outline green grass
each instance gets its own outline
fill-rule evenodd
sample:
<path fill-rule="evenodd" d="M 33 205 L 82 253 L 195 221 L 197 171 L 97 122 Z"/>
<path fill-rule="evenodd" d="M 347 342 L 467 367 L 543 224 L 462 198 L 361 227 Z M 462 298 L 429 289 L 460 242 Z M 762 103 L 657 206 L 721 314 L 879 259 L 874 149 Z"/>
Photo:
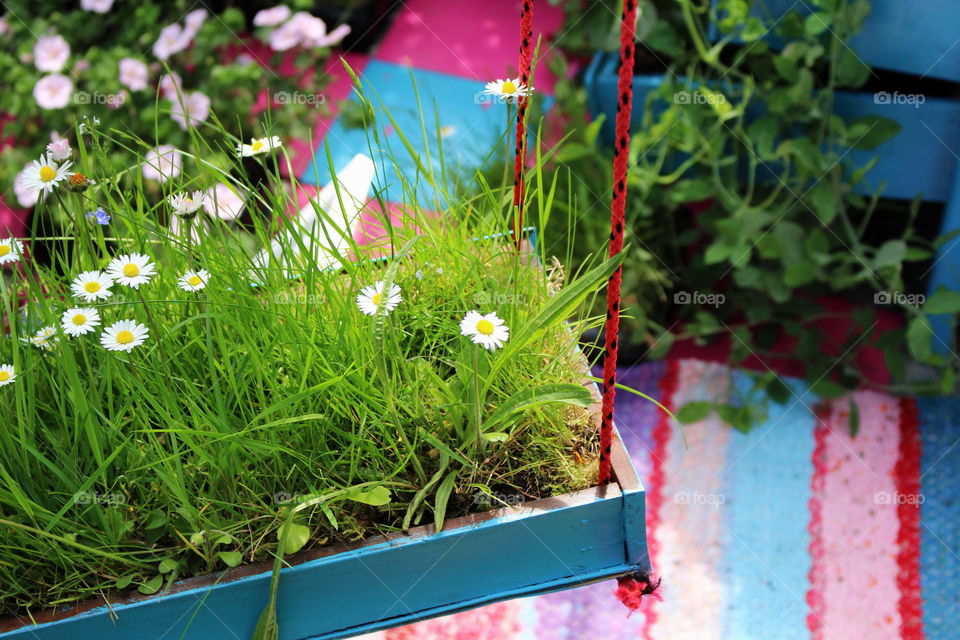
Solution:
<path fill-rule="evenodd" d="M 182 176 L 160 188 L 142 181 L 138 167 L 149 146 L 116 130 L 85 135 L 76 165 L 98 183 L 82 195 L 60 190 L 43 202 L 72 231 L 55 244 L 51 267 L 28 263 L 0 280 L 0 303 L 13 337 L 28 337 L 41 326 L 60 326 L 60 314 L 70 306 L 97 306 L 104 327 L 127 318 L 149 326 L 149 340 L 129 353 L 109 352 L 99 345 L 99 331 L 73 339 L 62 333 L 48 352 L 8 336 L 0 339 L 0 362 L 16 366 L 17 382 L 0 387 L 0 611 L 11 616 L 127 588 L 153 593 L 171 580 L 275 556 L 282 524 L 290 520 L 285 552 L 349 540 L 497 506 L 504 495 L 537 498 L 588 486 L 595 481 L 595 427 L 575 337 L 590 320 L 579 313 L 615 266 L 610 260 L 574 277 L 537 266 L 549 255 L 515 251 L 503 232 L 510 227 L 510 189 L 478 183 L 469 197 L 445 192 L 443 214 L 430 216 L 410 204 L 411 226 L 394 230 L 377 250 L 395 258 L 379 259 L 348 242 L 334 269 L 317 261 L 298 227 L 283 214 L 292 206 L 269 156 L 267 189 L 246 183 L 231 155 L 236 142 L 213 126 L 197 134 Z M 258 213 L 245 227 L 210 219 L 197 238 L 170 234 L 166 194 L 209 186 L 218 180 L 253 190 L 249 207 Z M 156 262 L 157 276 L 137 290 L 115 284 L 113 297 L 96 305 L 71 298 L 68 283 L 81 271 L 104 268 L 114 256 L 142 252 Z M 459 321 L 471 309 L 497 313 L 511 329 L 504 348 L 490 352 L 460 334 Z M 354 301 L 360 289 L 381 279 L 401 286 L 403 301 L 393 312 L 362 315 Z M 251 254 L 277 237 L 289 259 L 252 271 Z M 205 268 L 213 277 L 201 292 L 183 292 L 175 282 L 188 268 Z M 114 176 L 97 173 L 105 154 L 128 154 L 131 168 Z M 534 181 L 529 190 L 541 205 L 534 218 L 548 220 L 551 187 Z M 108 228 L 89 223 L 83 214 L 100 205 L 114 217 Z"/>

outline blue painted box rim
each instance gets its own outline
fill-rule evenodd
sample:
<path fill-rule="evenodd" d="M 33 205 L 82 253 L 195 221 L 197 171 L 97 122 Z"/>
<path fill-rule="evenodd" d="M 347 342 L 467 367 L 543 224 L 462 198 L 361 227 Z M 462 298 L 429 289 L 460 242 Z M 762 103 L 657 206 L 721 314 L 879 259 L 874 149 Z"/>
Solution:
<path fill-rule="evenodd" d="M 508 599 L 571 588 L 649 568 L 645 534 L 644 489 L 617 432 L 611 454 L 615 483 L 449 520 L 442 531 L 436 533 L 432 524 L 348 544 L 334 545 L 295 554 L 282 571 L 278 607 L 282 639 L 297 640 L 342 638 L 405 624 Z M 103 640 L 152 637 L 152 633 L 170 632 L 169 623 L 177 617 L 195 625 L 184 638 L 247 637 L 266 600 L 273 562 L 267 561 L 178 581 L 167 591 L 149 596 L 133 593 L 107 600 L 90 600 L 68 609 L 43 612 L 30 619 L 0 619 L 0 638 L 31 638 L 41 640 L 82 637 L 90 633 Z M 467 536 L 478 542 L 497 535 L 514 544 L 499 544 L 502 564 L 479 557 L 472 568 L 457 562 L 441 571 L 450 574 L 451 586 L 448 591 L 427 593 L 418 605 L 406 611 L 388 607 L 381 616 L 365 616 L 347 611 L 310 615 L 303 608 L 325 598 L 319 592 L 314 598 L 301 587 L 306 581 L 335 594 L 350 586 L 329 576 L 356 576 L 362 567 L 391 571 L 390 557 L 404 554 L 416 558 L 437 556 L 434 567 L 446 558 L 456 558 L 453 548 Z M 554 553 L 563 569 L 521 566 L 527 556 L 544 551 L 522 543 L 526 531 L 553 553 L 547 542 L 564 543 L 571 547 Z M 217 634 L 209 615 L 189 616 L 207 609 L 224 625 L 246 615 L 239 631 L 228 626 L 233 635 Z M 496 589 L 468 592 L 471 584 L 496 583 Z M 469 559 L 470 544 L 456 552 Z M 389 574 L 377 577 L 388 589 Z M 570 540 L 550 538 L 573 533 Z M 180 628 L 168 637 L 180 637 Z"/>

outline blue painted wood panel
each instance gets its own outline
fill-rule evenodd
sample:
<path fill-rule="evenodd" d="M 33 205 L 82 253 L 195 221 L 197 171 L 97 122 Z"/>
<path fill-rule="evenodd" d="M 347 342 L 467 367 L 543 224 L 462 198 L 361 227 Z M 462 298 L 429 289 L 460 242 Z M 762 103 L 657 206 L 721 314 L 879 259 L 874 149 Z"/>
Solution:
<path fill-rule="evenodd" d="M 643 491 L 625 454 L 619 455 L 628 468 L 616 467 L 629 486 L 624 495 L 614 486 L 607 497 L 599 497 L 596 491 L 580 492 L 574 502 L 557 499 L 538 501 L 538 510 L 517 510 L 502 517 L 425 536 L 402 538 L 302 563 L 283 570 L 279 591 L 278 612 L 282 639 L 336 638 L 399 625 L 500 600 L 568 588 L 645 567 L 647 555 L 643 523 Z M 248 638 L 267 599 L 270 571 L 209 587 L 194 588 L 140 601 L 98 608 L 61 621 L 0 634 L 3 639 L 59 640 L 88 637 L 100 640 L 140 640 L 144 638 Z"/>
<path fill-rule="evenodd" d="M 867 115 L 878 115 L 897 121 L 902 128 L 899 134 L 876 149 L 851 151 L 844 159 L 856 167 L 865 166 L 874 156 L 879 158 L 878 163 L 855 188 L 861 193 L 872 194 L 881 184 L 885 184 L 882 195 L 889 198 L 911 199 L 922 193 L 923 200 L 941 202 L 949 199 L 958 162 L 955 149 L 960 148 L 960 101 L 927 97 L 921 105 L 898 101 L 894 96 L 876 96 L 870 93 L 840 91 L 836 93 L 835 112 L 848 121 Z M 592 114 L 606 114 L 602 132 L 604 140 L 611 145 L 613 140 L 613 126 L 616 110 L 616 55 L 600 53 L 593 58 L 584 79 Z M 642 119 L 648 95 L 659 90 L 664 80 L 664 75 L 643 75 L 633 77 L 634 96 L 632 113 L 635 130 Z M 653 103 L 654 114 L 666 108 L 668 103 L 658 97 Z"/>

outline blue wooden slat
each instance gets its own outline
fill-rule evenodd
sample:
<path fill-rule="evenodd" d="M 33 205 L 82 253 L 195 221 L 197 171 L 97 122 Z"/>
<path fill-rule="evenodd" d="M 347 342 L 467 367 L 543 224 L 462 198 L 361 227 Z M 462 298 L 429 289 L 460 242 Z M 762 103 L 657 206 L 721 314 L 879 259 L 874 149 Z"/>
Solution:
<path fill-rule="evenodd" d="M 283 570 L 278 609 L 282 639 L 337 638 L 402 624 L 513 597 L 563 589 L 637 569 L 637 558 L 645 566 L 646 552 L 643 517 L 643 490 L 637 481 L 624 496 L 617 489 L 601 500 L 592 492 L 582 492 L 573 504 L 557 499 L 542 501 L 550 510 L 523 511 L 492 520 L 426 536 L 403 538 L 310 561 Z M 143 638 L 248 638 L 267 599 L 270 576 L 267 572 L 210 587 L 195 588 L 146 600 L 98 608 L 64 620 L 0 634 L 3 639 L 61 640 L 68 638 L 96 637 L 100 640 L 139 640 Z"/>
<path fill-rule="evenodd" d="M 879 158 L 877 165 L 868 173 L 866 180 L 853 187 L 860 193 L 871 194 L 884 182 L 883 197 L 911 200 L 920 193 L 924 200 L 941 202 L 949 199 L 953 184 L 953 179 L 958 163 L 955 149 L 960 148 L 960 101 L 928 97 L 920 106 L 904 102 L 891 95 L 889 103 L 872 93 L 837 91 L 835 101 L 835 112 L 848 121 L 866 115 L 880 115 L 896 121 L 903 127 L 899 134 L 876 149 L 850 151 L 843 159 L 855 166 L 865 166 L 874 156 Z M 603 139 L 610 145 L 613 140 L 613 126 L 617 102 L 615 54 L 598 53 L 588 69 L 585 79 L 590 109 L 594 115 L 602 113 L 607 116 L 602 129 Z M 648 95 L 659 90 L 664 80 L 664 75 L 643 75 L 633 77 L 634 96 L 632 113 L 635 130 L 640 126 Z M 653 104 L 654 114 L 665 109 L 668 104 L 658 97 Z M 777 167 L 767 167 L 772 173 Z"/>

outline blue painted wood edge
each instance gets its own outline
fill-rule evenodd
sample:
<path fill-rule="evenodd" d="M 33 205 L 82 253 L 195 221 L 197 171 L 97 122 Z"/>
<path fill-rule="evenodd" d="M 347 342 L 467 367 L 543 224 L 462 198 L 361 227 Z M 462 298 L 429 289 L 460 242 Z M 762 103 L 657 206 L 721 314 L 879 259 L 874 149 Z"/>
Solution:
<path fill-rule="evenodd" d="M 378 631 L 414 623 L 432 618 L 448 615 L 507 600 L 542 595 L 584 586 L 629 574 L 639 569 L 635 564 L 624 564 L 580 576 L 575 580 L 557 580 L 507 591 L 492 595 L 442 606 L 421 612 L 417 615 L 409 614 L 392 619 L 387 625 L 380 623 L 359 626 L 346 631 L 309 637 L 301 640 L 335 640 Z"/>
<path fill-rule="evenodd" d="M 589 581 L 615 576 L 646 567 L 642 490 L 617 434 L 614 467 L 619 483 L 529 503 L 522 508 L 498 512 L 500 517 L 458 519 L 467 524 L 436 533 L 400 538 L 312 560 L 284 569 L 280 585 L 279 616 L 283 640 L 343 637 L 515 597 L 574 587 Z M 224 637 L 223 624 L 237 637 L 248 637 L 267 599 L 271 571 L 267 571 L 210 586 L 191 579 L 177 584 L 184 590 L 156 597 L 95 608 L 64 619 L 0 634 L 2 638 L 30 638 L 34 640 L 57 640 L 91 635 L 103 640 L 137 640 L 169 633 L 171 637 L 199 638 Z M 470 543 L 457 546 L 469 536 Z"/>

